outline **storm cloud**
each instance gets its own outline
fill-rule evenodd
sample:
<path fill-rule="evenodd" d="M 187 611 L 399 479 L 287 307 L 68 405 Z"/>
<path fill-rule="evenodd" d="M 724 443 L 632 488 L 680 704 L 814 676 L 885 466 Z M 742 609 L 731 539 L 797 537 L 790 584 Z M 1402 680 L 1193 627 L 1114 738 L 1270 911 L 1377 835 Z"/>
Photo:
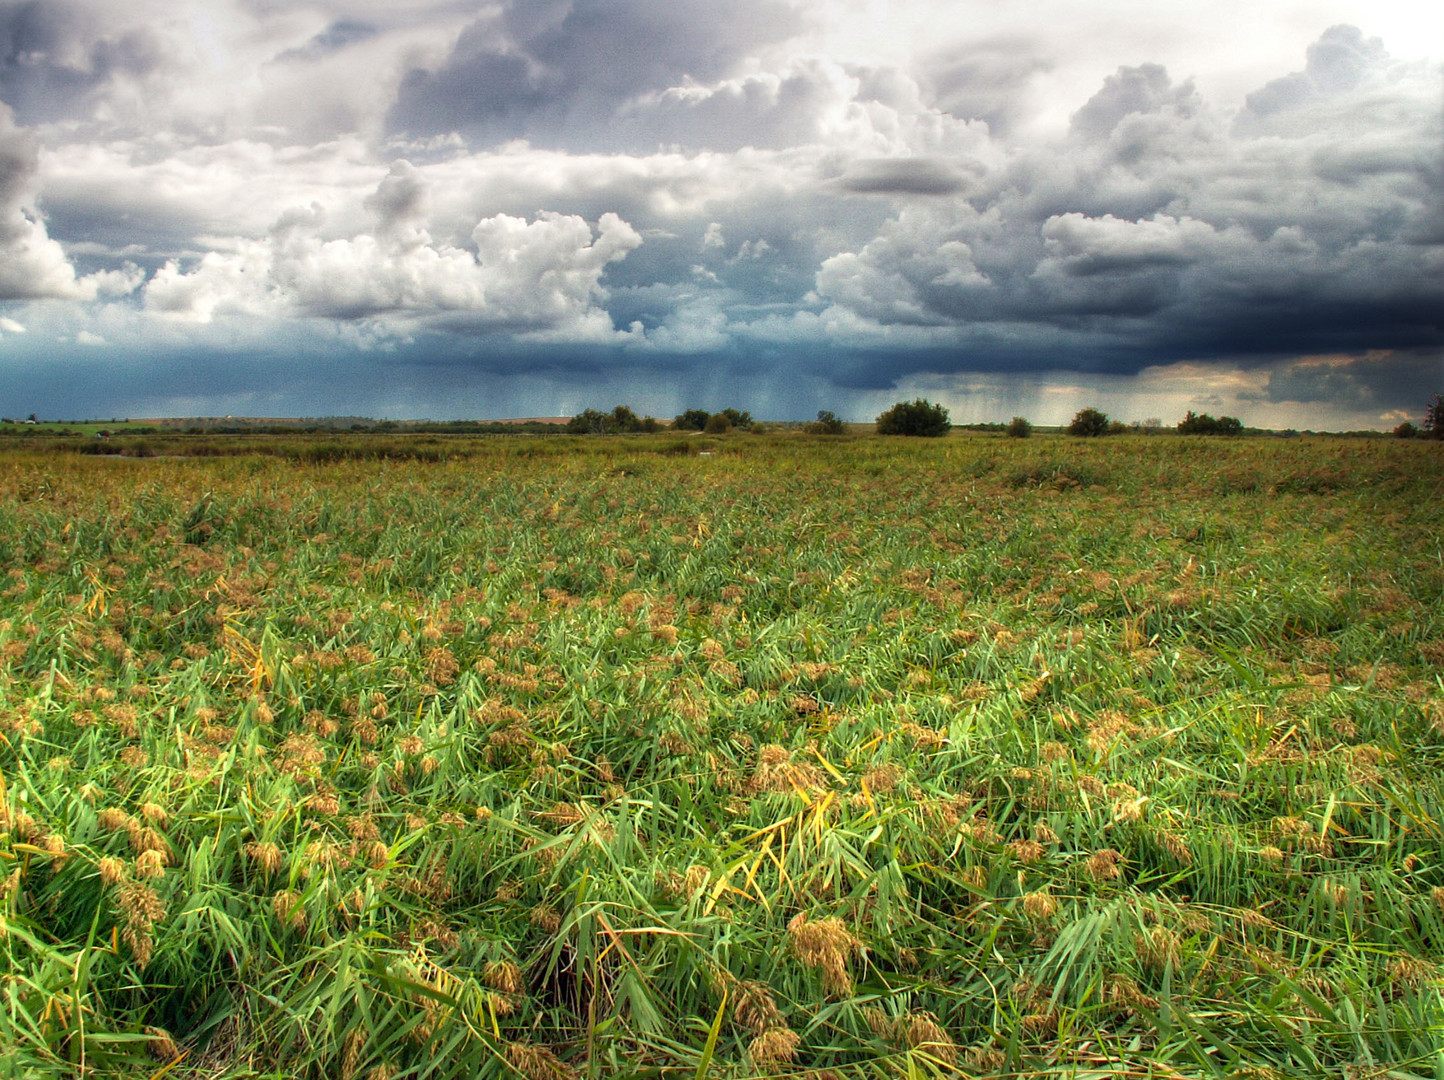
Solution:
<path fill-rule="evenodd" d="M 231 0 L 0 2 L 0 412 L 243 412 L 237 372 L 264 372 L 265 402 L 318 399 L 325 374 L 350 369 L 342 412 L 445 415 L 502 407 L 529 414 L 626 400 L 659 411 L 705 403 L 801 417 L 822 406 L 862 419 L 891 396 L 923 391 L 981 420 L 1029 409 L 1044 423 L 1071 414 L 1088 394 L 1146 409 L 1204 407 L 1286 427 L 1322 414 L 1347 427 L 1382 425 L 1444 384 L 1444 87 L 1438 55 L 1418 54 L 1444 19 L 1427 16 L 1396 40 L 1373 32 L 1366 9 L 1297 37 L 1285 8 L 1249 8 L 1288 45 L 1274 52 L 1240 38 L 1250 66 L 1221 70 L 1227 12 L 1178 11 L 1187 25 L 1129 23 L 1122 9 L 1049 0 L 1036 20 L 978 5 L 895 4 L 887 19 L 861 2 L 561 0 L 472 5 L 314 0 L 284 7 Z M 187 391 L 143 372 L 187 356 Z M 107 362 L 127 377 L 96 377 Z"/>

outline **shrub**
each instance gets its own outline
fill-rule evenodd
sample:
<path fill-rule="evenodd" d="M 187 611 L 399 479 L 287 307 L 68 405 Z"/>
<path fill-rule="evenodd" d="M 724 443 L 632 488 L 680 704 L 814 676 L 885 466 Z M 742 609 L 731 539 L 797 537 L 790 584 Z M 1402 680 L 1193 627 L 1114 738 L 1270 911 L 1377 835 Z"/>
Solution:
<path fill-rule="evenodd" d="M 723 413 L 716 413 L 710 415 L 704 426 L 704 431 L 709 434 L 721 434 L 731 429 L 732 423 L 728 416 Z"/>
<path fill-rule="evenodd" d="M 945 436 L 951 427 L 948 410 L 944 406 L 919 398 L 911 402 L 900 402 L 876 417 L 876 429 L 878 435 L 895 435 L 929 437 Z"/>
<path fill-rule="evenodd" d="M 1025 418 L 1020 416 L 1014 416 L 1006 427 L 1006 435 L 1011 438 L 1027 438 L 1031 436 L 1034 426 Z"/>
<path fill-rule="evenodd" d="M 831 435 L 840 435 L 844 433 L 844 424 L 832 411 L 820 410 L 817 414 L 817 421 L 806 424 L 804 429 L 808 434 Z"/>
<path fill-rule="evenodd" d="M 1419 437 L 1421 431 L 1411 422 L 1405 421 L 1397 425 L 1393 430 L 1393 435 L 1398 438 L 1405 439 L 1410 439 Z"/>
<path fill-rule="evenodd" d="M 1096 437 L 1103 436 L 1109 433 L 1109 419 L 1107 415 L 1098 409 L 1090 407 L 1078 412 L 1071 422 L 1067 430 L 1070 435 L 1085 437 Z"/>

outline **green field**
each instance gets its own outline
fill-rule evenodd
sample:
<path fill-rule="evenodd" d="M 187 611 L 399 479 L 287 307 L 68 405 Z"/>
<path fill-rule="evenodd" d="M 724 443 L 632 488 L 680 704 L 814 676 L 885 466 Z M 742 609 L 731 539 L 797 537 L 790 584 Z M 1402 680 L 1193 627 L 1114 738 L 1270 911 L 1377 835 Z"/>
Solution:
<path fill-rule="evenodd" d="M 207 440 L 217 457 L 120 460 L 0 446 L 0 1076 L 193 1077 L 892 1077 L 1444 1077 L 1444 444 L 1403 440 L 995 437 L 925 439 L 732 437 Z"/>

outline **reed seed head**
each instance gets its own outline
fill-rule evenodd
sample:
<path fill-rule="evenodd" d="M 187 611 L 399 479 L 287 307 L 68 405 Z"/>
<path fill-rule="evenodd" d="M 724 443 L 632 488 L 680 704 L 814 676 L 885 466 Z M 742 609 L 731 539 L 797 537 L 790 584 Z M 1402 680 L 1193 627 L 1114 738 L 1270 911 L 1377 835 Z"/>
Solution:
<path fill-rule="evenodd" d="M 269 876 L 279 870 L 283 861 L 283 855 L 281 849 L 273 842 L 251 842 L 246 844 L 244 849 L 245 853 L 265 875 Z"/>
<path fill-rule="evenodd" d="M 514 1042 L 507 1045 L 506 1057 L 509 1064 L 526 1080 L 575 1080 L 577 1074 L 557 1057 L 553 1051 L 546 1047 L 534 1044 Z"/>
<path fill-rule="evenodd" d="M 852 992 L 853 982 L 847 963 L 850 956 L 863 951 L 863 943 L 849 931 L 841 919 L 835 916 L 809 922 L 806 913 L 800 913 L 788 923 L 791 951 L 804 965 L 820 972 L 825 992 L 831 996 L 846 996 Z"/>
<path fill-rule="evenodd" d="M 1040 890 L 1027 893 L 1023 898 L 1023 909 L 1026 916 L 1032 921 L 1041 921 L 1051 918 L 1058 910 L 1058 901 L 1045 890 Z"/>
<path fill-rule="evenodd" d="M 788 1028 L 772 1028 L 753 1039 L 748 1047 L 748 1054 L 754 1066 L 761 1067 L 790 1062 L 795 1059 L 801 1041 L 799 1036 Z"/>

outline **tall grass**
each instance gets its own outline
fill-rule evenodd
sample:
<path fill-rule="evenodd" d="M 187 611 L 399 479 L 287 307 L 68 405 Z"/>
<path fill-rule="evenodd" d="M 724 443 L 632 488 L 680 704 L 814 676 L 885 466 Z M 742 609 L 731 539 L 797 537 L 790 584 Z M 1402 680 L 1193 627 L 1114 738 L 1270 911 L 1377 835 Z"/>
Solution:
<path fill-rule="evenodd" d="M 0 1043 L 16 1076 L 712 1076 L 1434 1076 L 1444 1049 L 1439 960 L 1444 944 L 1444 631 L 1438 448 L 1421 443 L 938 440 L 719 439 L 707 458 L 678 452 L 659 440 L 460 440 L 439 456 L 332 455 L 325 437 L 285 454 L 124 462 L 18 451 L 0 456 L 0 929 Z"/>

